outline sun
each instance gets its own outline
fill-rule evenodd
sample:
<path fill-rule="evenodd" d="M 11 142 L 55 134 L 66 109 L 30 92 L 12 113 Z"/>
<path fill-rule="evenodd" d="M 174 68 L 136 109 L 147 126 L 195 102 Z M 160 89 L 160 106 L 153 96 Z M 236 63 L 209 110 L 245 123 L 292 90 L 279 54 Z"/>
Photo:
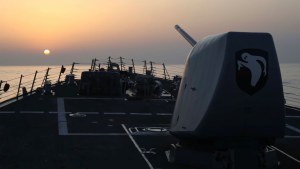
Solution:
<path fill-rule="evenodd" d="M 50 55 L 50 50 L 49 49 L 45 49 L 44 51 L 44 55 Z"/>

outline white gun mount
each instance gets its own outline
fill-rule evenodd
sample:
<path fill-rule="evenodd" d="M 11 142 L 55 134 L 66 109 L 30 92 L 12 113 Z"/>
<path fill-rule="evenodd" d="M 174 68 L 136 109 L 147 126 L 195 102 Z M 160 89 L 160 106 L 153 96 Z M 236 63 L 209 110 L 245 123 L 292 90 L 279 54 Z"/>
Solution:
<path fill-rule="evenodd" d="M 173 146 L 170 157 L 171 161 L 190 164 L 194 162 L 184 162 L 180 161 L 181 154 L 187 155 L 198 156 L 202 158 L 196 166 L 201 168 L 218 168 L 223 162 L 227 165 L 220 168 L 241 169 L 257 169 L 263 166 L 277 166 L 276 156 L 274 151 L 267 150 L 267 145 L 272 144 L 275 139 L 284 136 L 284 115 L 285 111 L 284 100 L 280 70 L 274 43 L 271 35 L 267 33 L 256 33 L 230 32 L 206 37 L 197 43 L 184 31 L 177 24 L 175 27 L 193 47 L 186 61 L 184 74 L 181 83 L 170 129 L 171 133 L 180 140 L 180 146 Z M 218 161 L 215 157 L 216 154 L 223 154 L 222 162 Z"/>

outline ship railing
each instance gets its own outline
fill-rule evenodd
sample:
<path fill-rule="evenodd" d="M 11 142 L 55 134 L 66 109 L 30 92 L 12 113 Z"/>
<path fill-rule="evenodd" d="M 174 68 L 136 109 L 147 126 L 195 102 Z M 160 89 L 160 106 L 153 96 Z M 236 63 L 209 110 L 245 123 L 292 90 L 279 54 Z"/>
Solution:
<path fill-rule="evenodd" d="M 47 69 L 41 70 L 36 70 L 35 72 L 28 74 L 22 74 L 18 77 L 6 80 L 0 80 L 0 105 L 5 105 L 10 102 L 22 99 L 25 96 L 31 95 L 35 93 L 36 93 L 36 91 L 41 89 L 46 81 L 50 81 L 53 85 L 60 81 L 61 76 L 62 72 L 61 73 L 62 68 L 65 68 L 62 66 L 60 67 L 48 67 Z"/>
<path fill-rule="evenodd" d="M 152 75 L 153 75 L 158 78 L 170 80 L 174 77 L 180 75 L 178 76 L 182 76 L 184 68 L 184 65 L 178 64 L 171 64 L 167 65 L 163 62 L 156 62 L 149 60 L 150 61 L 138 59 L 129 59 L 123 58 L 122 60 L 125 66 L 132 67 L 136 74 L 146 74 L 147 70 Z"/>
<path fill-rule="evenodd" d="M 21 99 L 25 96 L 31 95 L 42 89 L 46 81 L 50 81 L 54 85 L 61 81 L 64 81 L 63 73 L 70 73 L 75 75 L 75 79 L 79 79 L 83 71 L 96 71 L 102 69 L 107 69 L 111 62 L 118 63 L 121 71 L 128 71 L 129 67 L 133 68 L 132 69 L 133 73 L 140 74 L 145 74 L 150 72 L 150 74 L 161 80 L 171 80 L 171 78 L 177 76 L 181 76 L 183 72 L 183 65 L 170 65 L 166 66 L 166 64 L 157 62 L 141 60 L 128 59 L 121 57 L 114 58 L 110 57 L 108 58 L 97 58 L 93 59 L 92 63 L 77 63 L 73 62 L 72 64 L 65 66 L 49 67 L 46 69 L 41 70 L 37 70 L 29 74 L 22 74 L 16 78 L 5 80 L 0 80 L 0 104 L 13 100 L 17 100 Z M 109 61 L 106 60 L 109 59 Z"/>
<path fill-rule="evenodd" d="M 144 74 L 146 68 L 146 70 L 153 70 L 152 74 L 161 79 L 166 79 L 171 81 L 172 77 L 178 76 L 178 75 L 182 77 L 182 76 L 184 72 L 184 65 L 182 64 L 176 64 L 165 66 L 165 64 L 164 63 L 154 62 L 153 61 L 151 65 L 151 61 L 147 62 L 144 60 L 140 60 L 136 59 L 135 61 L 137 61 L 135 65 L 133 61 L 133 60 L 124 59 L 122 60 L 130 64 L 127 64 L 135 67 L 135 71 L 140 74 Z M 300 87 L 296 87 L 295 84 L 291 84 L 289 83 L 283 82 L 284 95 L 286 103 L 285 102 L 286 106 L 289 106 L 295 108 L 300 109 Z"/>
<path fill-rule="evenodd" d="M 54 86 L 58 82 L 63 81 L 62 72 L 63 69 L 69 69 L 70 73 L 74 74 L 76 79 L 79 79 L 81 72 L 90 70 L 94 70 L 107 69 L 108 65 L 107 59 L 100 58 L 100 59 L 95 58 L 91 65 L 88 63 L 74 63 L 66 66 L 50 67 L 46 69 L 42 70 L 37 70 L 29 74 L 23 74 L 18 77 L 6 80 L 0 80 L 0 104 L 1 104 L 10 100 L 16 100 L 20 99 L 24 96 L 33 94 L 42 87 L 46 80 L 51 82 Z M 128 59 L 120 57 L 116 58 L 109 57 L 111 63 L 112 62 L 119 63 L 121 70 L 128 70 L 127 67 L 132 67 L 133 73 L 140 74 L 145 74 L 146 71 L 150 71 L 151 75 L 162 80 L 171 80 L 172 77 L 178 76 L 182 76 L 184 69 L 184 65 L 179 65 L 173 64 L 167 66 L 163 63 L 135 59 Z M 283 86 L 286 105 L 289 106 L 300 109 L 300 88 L 292 84 L 287 82 L 283 82 Z M 6 88 L 9 86 L 8 91 Z"/>
<path fill-rule="evenodd" d="M 286 103 L 286 105 L 292 107 L 300 109 L 300 87 L 298 87 L 292 84 L 285 82 L 283 82 L 284 95 Z"/>
<path fill-rule="evenodd" d="M 102 69 L 108 69 L 108 68 L 112 63 L 116 63 L 119 65 L 119 69 L 122 71 L 128 71 L 130 66 L 132 69 L 133 73 L 140 74 L 146 74 L 147 70 L 151 75 L 153 75 L 158 78 L 170 80 L 175 76 L 182 76 L 184 68 L 184 65 L 177 64 L 171 65 L 173 64 L 167 65 L 165 63 L 159 62 L 154 62 L 150 60 L 133 59 L 129 59 L 121 57 L 112 57 L 110 56 L 106 58 L 94 58 L 90 64 L 88 67 L 86 62 L 85 64 L 81 63 L 80 62 L 81 68 L 77 68 L 79 73 L 81 73 L 81 71 L 87 70 L 96 71 Z M 79 75 L 78 73 L 77 76 Z"/>

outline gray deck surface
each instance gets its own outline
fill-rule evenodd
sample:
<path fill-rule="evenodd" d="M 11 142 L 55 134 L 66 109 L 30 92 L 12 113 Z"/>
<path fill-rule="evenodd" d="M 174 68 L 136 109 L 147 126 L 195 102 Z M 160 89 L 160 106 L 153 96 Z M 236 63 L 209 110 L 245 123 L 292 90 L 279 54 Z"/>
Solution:
<path fill-rule="evenodd" d="M 154 169 L 182 168 L 168 163 L 165 153 L 172 143 L 176 143 L 177 139 L 170 135 L 167 131 L 170 123 L 175 102 L 170 100 L 161 99 L 157 100 L 130 100 L 107 98 L 61 98 L 32 96 L 11 104 L 0 109 L 0 169 L 88 169 L 105 168 L 109 169 L 118 168 L 156 168 Z M 286 118 L 287 127 L 286 130 L 286 138 L 278 139 L 274 146 L 280 150 L 300 160 L 300 110 L 287 107 Z M 293 169 L 300 168 L 300 164 L 278 151 L 282 168 Z M 80 116 L 71 117 L 70 114 L 79 113 Z"/>

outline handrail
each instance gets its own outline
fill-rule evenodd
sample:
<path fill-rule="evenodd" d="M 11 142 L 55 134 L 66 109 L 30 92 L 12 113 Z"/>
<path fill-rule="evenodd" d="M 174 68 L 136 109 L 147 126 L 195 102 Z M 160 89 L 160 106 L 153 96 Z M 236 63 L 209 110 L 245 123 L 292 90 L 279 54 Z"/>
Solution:
<path fill-rule="evenodd" d="M 61 67 L 49 67 L 48 69 L 44 70 L 35 71 L 34 73 L 24 74 L 17 78 L 12 78 L 8 80 L 1 80 L 2 84 L 7 84 L 5 83 L 11 84 L 8 91 L 4 91 L 0 89 L 0 96 L 1 94 L 0 100 L 0 104 L 12 99 L 18 100 L 18 99 L 22 98 L 23 95 L 33 93 L 37 90 L 33 88 L 37 85 L 43 85 L 44 81 L 48 79 L 54 80 L 54 78 L 57 79 L 59 75 L 60 74 L 56 73 L 49 74 L 50 69 L 52 70 L 60 68 Z M 46 70 L 46 72 L 45 76 L 39 77 L 41 76 L 37 76 L 38 73 L 45 72 Z M 27 94 L 26 89 L 30 91 Z M 24 87 L 26 88 L 24 94 Z"/>
<path fill-rule="evenodd" d="M 21 77 L 12 78 L 7 80 L 1 78 L 2 84 L 0 88 L 0 103 L 12 97 L 10 97 L 14 95 L 19 98 L 22 94 L 21 87 L 26 87 L 29 92 L 27 93 L 32 93 L 36 90 L 34 86 L 41 86 L 47 80 L 51 80 L 51 82 L 55 83 L 60 81 L 60 76 L 59 78 L 60 71 L 52 71 L 64 67 L 62 66 L 53 67 L 49 67 L 48 69 L 36 71 L 32 73 L 22 75 L 22 80 Z M 145 67 L 153 72 L 151 74 L 160 79 L 169 79 L 176 75 L 182 75 L 184 70 L 184 66 L 176 65 L 166 65 L 163 63 L 142 60 L 136 59 L 128 59 L 121 57 L 114 58 L 110 57 L 111 60 L 116 63 L 121 62 L 119 65 L 122 66 L 122 70 L 129 70 L 125 68 L 125 61 L 127 66 L 131 66 L 133 73 L 143 74 L 143 69 L 145 72 Z M 292 84 L 283 82 L 284 94 L 286 101 L 286 105 L 290 105 L 300 108 L 300 87 L 294 86 Z M 78 67 L 74 67 L 76 63 L 75 62 L 64 68 L 68 68 L 69 71 L 73 64 L 73 72 L 77 77 L 80 72 L 90 69 L 88 64 L 80 63 L 78 64 L 82 64 Z M 95 58 L 97 61 L 97 63 L 100 63 L 102 68 L 108 62 L 103 62 L 104 58 Z M 5 83 L 10 83 L 10 87 L 9 91 L 5 92 L 2 90 Z M 145 64 L 140 64 L 136 65 L 134 61 L 139 61 Z M 98 70 L 98 67 L 94 69 Z M 75 70 L 79 70 L 76 73 Z"/>
<path fill-rule="evenodd" d="M 287 85 L 283 82 L 284 95 L 286 101 L 286 105 L 290 105 L 297 108 L 300 108 L 300 88 L 292 85 Z"/>

